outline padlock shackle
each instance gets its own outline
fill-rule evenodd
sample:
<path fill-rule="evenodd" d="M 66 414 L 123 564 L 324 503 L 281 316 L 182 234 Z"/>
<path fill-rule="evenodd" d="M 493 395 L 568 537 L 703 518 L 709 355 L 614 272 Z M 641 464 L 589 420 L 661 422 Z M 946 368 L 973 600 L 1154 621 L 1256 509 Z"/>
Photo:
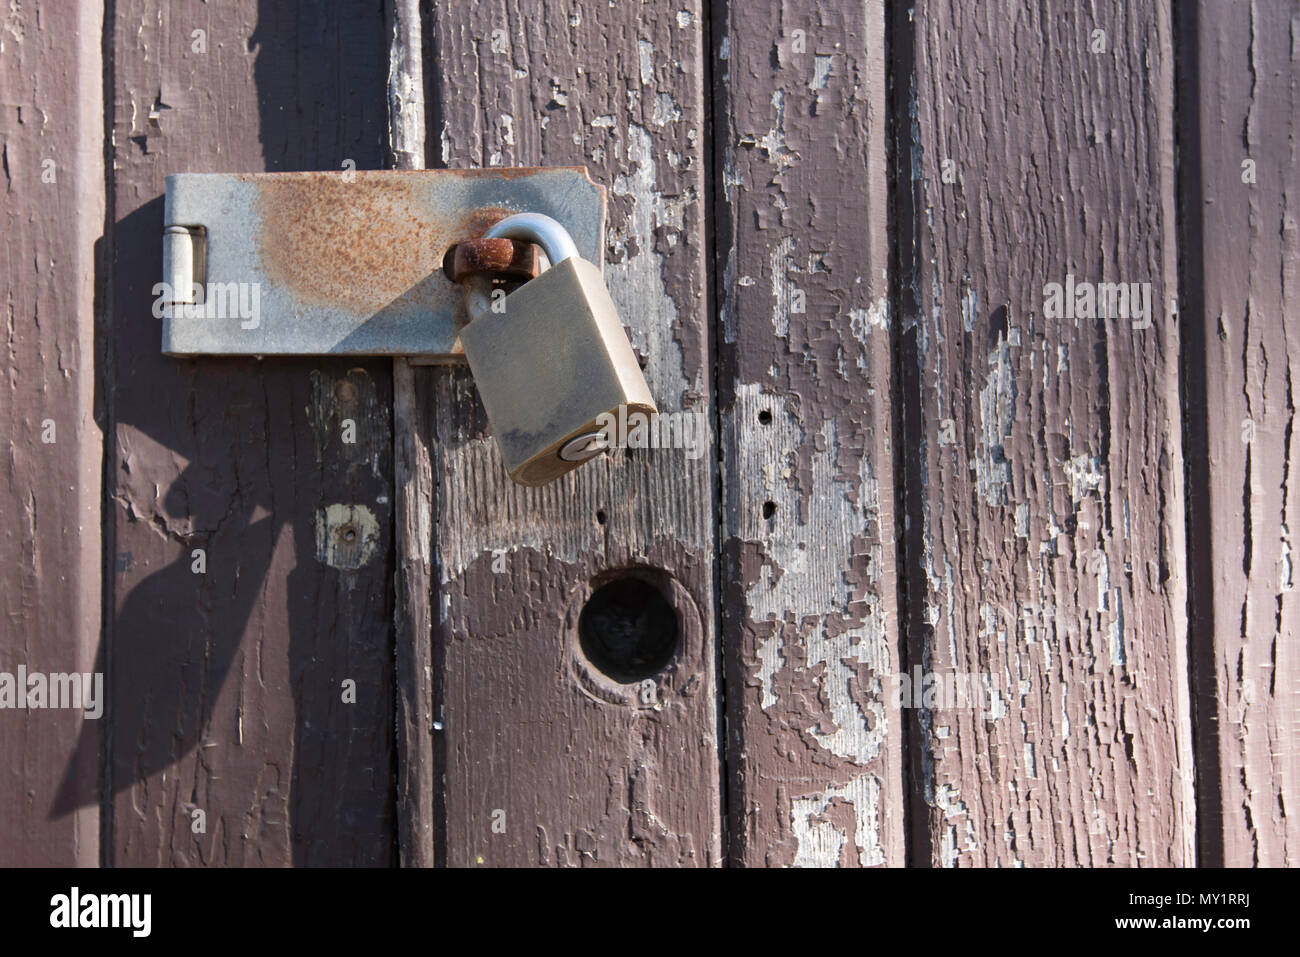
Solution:
<path fill-rule="evenodd" d="M 484 237 L 514 239 L 532 242 L 542 247 L 553 268 L 568 258 L 579 258 L 577 247 L 567 230 L 555 219 L 540 213 L 521 213 L 508 216 L 494 224 L 486 233 Z"/>

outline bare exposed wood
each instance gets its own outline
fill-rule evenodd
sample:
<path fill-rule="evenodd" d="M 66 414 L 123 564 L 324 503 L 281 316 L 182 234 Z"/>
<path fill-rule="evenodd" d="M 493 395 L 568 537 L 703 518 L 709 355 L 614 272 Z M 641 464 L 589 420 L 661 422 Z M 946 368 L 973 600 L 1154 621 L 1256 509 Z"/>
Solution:
<path fill-rule="evenodd" d="M 396 673 L 399 854 L 404 866 L 433 866 L 434 794 L 432 660 L 432 514 L 434 493 L 430 446 L 434 426 L 429 410 L 430 389 L 417 387 L 412 365 L 399 357 L 393 365 L 394 482 L 397 496 L 395 529 L 397 558 L 396 621 Z M 425 137 L 421 25 L 418 0 L 390 0 L 388 5 L 389 57 L 389 140 L 396 168 L 424 169 Z"/>
<path fill-rule="evenodd" d="M 0 670 L 12 682 L 0 718 L 0 866 L 95 865 L 100 855 L 98 791 L 102 720 L 82 698 L 27 697 L 38 686 L 18 681 L 18 673 L 92 675 L 103 670 L 95 654 L 100 629 L 102 573 L 100 543 L 102 440 L 95 414 L 95 343 L 96 241 L 104 219 L 101 5 L 89 0 L 52 6 L 22 0 L 0 14 L 0 165 L 4 172 L 3 260 L 6 294 L 6 372 L 0 390 L 0 448 L 7 451 L 0 486 Z M 56 806 L 60 792 L 80 797 L 72 813 L 60 813 Z M 88 742 L 68 767 L 63 766 L 80 735 Z M 103 703 L 92 679 L 77 684 Z M 42 709 L 14 709 L 21 699 Z M 48 707 L 79 702 L 86 707 Z"/>
<path fill-rule="evenodd" d="M 386 5 L 389 46 L 388 76 L 389 144 L 396 169 L 424 169 L 425 141 L 425 101 L 423 88 L 422 33 L 418 0 L 387 0 Z"/>
<path fill-rule="evenodd" d="M 116 617 L 108 650 L 112 721 L 108 783 L 113 815 L 113 864 L 388 864 L 394 858 L 390 382 L 389 361 L 172 359 L 162 356 L 150 304 L 160 268 L 161 194 L 167 172 L 343 169 L 349 159 L 362 169 L 382 166 L 387 48 L 379 9 L 242 1 L 218 6 L 128 0 L 115 4 L 113 130 L 116 209 L 111 363 L 116 380 L 112 396 Z"/>
<path fill-rule="evenodd" d="M 434 494 L 430 446 L 434 428 L 429 389 L 417 387 L 415 370 L 407 360 L 398 358 L 393 362 L 395 478 L 398 500 L 395 532 L 398 561 L 396 607 L 396 676 L 399 851 L 404 866 L 432 866 L 434 862 L 434 741 L 432 640 L 432 513 Z"/>
<path fill-rule="evenodd" d="M 929 821 L 921 848 L 935 865 L 1192 864 L 1194 829 L 1186 641 L 1186 576 L 1177 324 L 1171 315 L 1176 288 L 1171 21 L 1169 4 L 1097 5 L 1066 0 L 1039 5 L 983 5 L 935 0 L 898 15 L 895 113 L 900 117 L 900 230 L 908 540 L 909 662 L 941 676 L 971 675 L 991 693 L 974 708 L 921 707 L 917 712 L 921 751 L 917 769 Z M 1149 283 L 1149 328 L 1138 318 L 1055 317 L 1048 283 Z"/>
<path fill-rule="evenodd" d="M 843 7 L 798 1 L 767 10 L 731 7 L 716 25 L 719 140 L 721 310 L 720 383 L 725 498 L 724 631 L 729 729 L 731 860 L 750 865 L 854 866 L 903 863 L 902 722 L 895 699 L 900 641 L 896 600 L 893 461 L 891 445 L 891 355 L 888 276 L 884 32 L 883 3 Z"/>
<path fill-rule="evenodd" d="M 1300 308 L 1300 172 L 1296 153 L 1300 124 L 1300 9 L 1288 3 L 1232 3 L 1204 0 L 1181 8 L 1185 141 L 1183 193 L 1188 230 L 1184 251 L 1188 375 L 1189 539 L 1192 550 L 1192 608 L 1201 864 L 1294 866 L 1300 862 L 1300 686 L 1300 604 L 1296 600 L 1293 543 L 1300 516 L 1295 476 L 1300 475 L 1300 444 L 1295 441 L 1294 375 L 1300 370 L 1300 339 L 1293 324 Z"/>
<path fill-rule="evenodd" d="M 692 459 L 679 449 L 642 450 L 605 457 L 538 491 L 512 486 L 503 469 L 466 370 L 428 370 L 437 385 L 435 477 L 442 491 L 437 503 L 439 704 L 445 754 L 446 862 L 453 865 L 716 864 L 721 858 L 714 629 L 714 447 L 708 414 L 711 386 L 705 297 L 703 31 L 698 3 L 663 5 L 553 4 L 541 15 L 534 4 L 498 1 L 439 5 L 434 10 L 442 162 L 450 166 L 585 164 L 611 192 L 606 278 L 661 409 L 704 413 L 703 455 Z M 618 684 L 596 672 L 577 648 L 577 619 L 595 579 L 631 567 L 655 581 L 677 612 L 682 639 L 674 662 L 644 685 Z"/>

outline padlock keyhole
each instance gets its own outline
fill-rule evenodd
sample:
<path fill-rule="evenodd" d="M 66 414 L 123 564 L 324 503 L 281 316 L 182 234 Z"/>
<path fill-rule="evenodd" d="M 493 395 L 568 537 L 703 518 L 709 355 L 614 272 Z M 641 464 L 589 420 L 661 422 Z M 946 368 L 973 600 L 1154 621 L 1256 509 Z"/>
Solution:
<path fill-rule="evenodd" d="M 639 577 L 628 576 L 607 582 L 596 589 L 584 605 L 579 617 L 578 630 L 581 650 L 590 663 L 604 675 L 621 684 L 629 684 L 655 676 L 668 665 L 676 653 L 679 635 L 678 617 L 675 609 L 661 591 L 649 582 Z"/>

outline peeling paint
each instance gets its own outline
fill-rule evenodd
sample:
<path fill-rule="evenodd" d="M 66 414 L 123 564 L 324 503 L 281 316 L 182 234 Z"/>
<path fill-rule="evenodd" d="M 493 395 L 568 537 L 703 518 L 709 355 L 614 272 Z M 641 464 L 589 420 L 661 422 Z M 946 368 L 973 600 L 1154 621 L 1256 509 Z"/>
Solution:
<path fill-rule="evenodd" d="M 833 787 L 814 797 L 795 798 L 792 802 L 792 828 L 798 847 L 794 862 L 795 867 L 838 867 L 844 846 L 851 836 L 825 817 L 833 802 L 843 801 L 851 805 L 856 826 L 852 836 L 859 865 L 865 867 L 882 865 L 885 861 L 880 832 L 880 780 L 868 773 L 858 776 L 842 787 Z"/>
<path fill-rule="evenodd" d="M 986 503 L 996 508 L 1007 504 L 1008 488 L 1011 479 L 1011 465 L 1007 458 L 1005 440 L 1011 436 L 1016 410 L 1017 386 L 1010 356 L 1010 346 L 1000 334 L 996 347 L 989 354 L 986 384 L 980 393 L 980 435 L 975 458 L 977 491 Z"/>
<path fill-rule="evenodd" d="M 882 35 L 883 10 L 869 6 L 819 10 L 822 26 L 816 37 L 791 34 L 805 13 L 791 9 L 729 17 L 721 45 L 725 73 L 739 81 L 724 85 L 728 100 L 719 180 L 732 214 L 726 221 L 720 374 L 725 470 L 737 478 L 725 488 L 726 541 L 735 566 L 725 602 L 738 618 L 736 677 L 745 689 L 741 711 L 730 706 L 740 778 L 732 792 L 738 856 L 749 864 L 810 866 L 902 860 L 900 725 L 883 687 L 896 665 L 888 629 L 894 628 L 892 463 L 888 424 L 891 387 L 884 151 L 884 62 L 877 52 L 825 39 Z M 839 182 L 847 175 L 866 188 L 845 190 Z M 793 793 L 779 782 L 800 779 Z M 826 123 L 841 133 L 827 140 Z"/>
<path fill-rule="evenodd" d="M 316 558 L 320 563 L 342 570 L 356 570 L 370 563 L 374 558 L 381 539 L 381 532 L 377 518 L 369 508 L 363 505 L 332 504 L 316 511 Z"/>
<path fill-rule="evenodd" d="M 789 273 L 794 269 L 793 256 L 796 241 L 791 237 L 786 237 L 773 244 L 770 255 L 770 268 L 773 304 L 772 309 L 772 323 L 777 336 L 788 337 L 793 295 L 797 288 L 789 278 Z"/>
<path fill-rule="evenodd" d="M 678 321 L 678 306 L 665 284 L 664 256 L 656 247 L 655 239 L 658 229 L 673 237 L 683 232 L 686 212 L 699 201 L 693 187 L 676 196 L 666 196 L 658 190 L 653 139 L 647 129 L 632 123 L 627 131 L 627 156 L 636 166 L 635 172 L 617 176 L 611 189 L 615 196 L 630 197 L 633 203 L 625 224 L 610 229 L 609 241 L 615 255 L 605 268 L 606 283 L 629 329 L 635 349 L 647 358 L 646 375 L 661 410 L 683 409 L 686 392 L 703 393 L 702 368 L 688 382 L 682 346 L 675 337 Z M 670 383 L 680 384 L 670 392 Z"/>
<path fill-rule="evenodd" d="M 800 160 L 799 154 L 788 147 L 785 129 L 785 91 L 778 89 L 773 94 L 771 103 L 776 114 L 774 126 L 765 134 L 757 138 L 750 136 L 741 137 L 739 142 L 743 145 L 756 145 L 763 150 L 771 163 L 777 166 L 778 170 L 784 170 Z"/>
<path fill-rule="evenodd" d="M 814 68 L 812 77 L 809 83 L 809 90 L 820 91 L 827 88 L 832 71 L 833 57 L 828 55 L 816 55 L 814 59 Z"/>
<path fill-rule="evenodd" d="M 655 48 L 653 42 L 646 40 L 638 40 L 638 49 L 639 72 L 642 85 L 650 85 L 654 78 L 654 58 Z"/>
<path fill-rule="evenodd" d="M 762 690 L 760 706 L 765 711 L 777 702 L 774 679 L 776 672 L 787 663 L 782 651 L 782 638 L 779 628 L 760 642 L 758 648 L 759 674 Z"/>
<path fill-rule="evenodd" d="M 659 128 L 671 123 L 680 121 L 683 115 L 682 107 L 669 92 L 660 92 L 655 99 L 652 114 L 652 123 Z"/>
<path fill-rule="evenodd" d="M 886 734 L 886 715 L 881 699 L 884 690 L 879 676 L 869 687 L 854 689 L 860 675 L 848 662 L 860 661 L 876 676 L 888 675 L 891 661 L 884 611 L 842 573 L 833 573 L 824 556 L 841 555 L 841 569 L 865 558 L 868 569 L 878 568 L 885 558 L 877 545 L 866 555 L 858 554 L 858 540 L 877 505 L 878 485 L 864 456 L 856 488 L 835 477 L 834 452 L 840 445 L 833 421 L 823 424 L 819 451 L 812 455 L 812 487 L 799 488 L 793 466 L 794 450 L 806 441 L 798 418 L 787 407 L 784 397 L 764 395 L 757 385 L 741 385 L 736 402 L 743 421 L 756 421 L 759 410 L 770 413 L 776 459 L 791 462 L 768 492 L 775 506 L 776 531 L 768 531 L 760 510 L 750 509 L 740 529 L 741 537 L 765 541 L 769 556 L 746 597 L 754 621 L 797 622 L 790 636 L 774 635 L 772 648 L 761 657 L 758 679 L 771 689 L 778 665 L 788 660 L 782 649 L 789 640 L 799 643 L 806 656 L 806 668 L 818 670 L 834 726 L 829 729 L 813 723 L 806 728 L 824 749 L 863 765 L 878 757 Z M 806 520 L 799 518 L 801 498 L 811 510 Z M 824 560 L 811 564 L 806 554 L 815 553 Z"/>
<path fill-rule="evenodd" d="M 850 310 L 849 318 L 850 330 L 856 339 L 864 339 L 873 330 L 887 331 L 889 327 L 889 306 L 888 299 L 882 296 L 873 301 L 866 309 L 856 308 Z M 865 364 L 865 360 L 859 359 L 860 364 Z"/>
<path fill-rule="evenodd" d="M 1104 494 L 1105 486 L 1103 464 L 1097 457 L 1085 454 L 1071 458 L 1064 466 L 1065 473 L 1070 482 L 1072 502 L 1076 509 L 1088 493 L 1097 492 Z"/>

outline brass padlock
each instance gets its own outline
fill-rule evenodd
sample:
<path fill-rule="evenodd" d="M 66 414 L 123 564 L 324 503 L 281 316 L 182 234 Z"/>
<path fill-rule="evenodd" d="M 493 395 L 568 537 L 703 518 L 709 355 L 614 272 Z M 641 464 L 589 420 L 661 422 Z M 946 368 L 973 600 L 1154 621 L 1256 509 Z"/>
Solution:
<path fill-rule="evenodd" d="M 526 240 L 541 246 L 551 266 L 501 299 L 492 302 L 487 279 L 475 276 L 465 282 L 468 321 L 459 336 L 509 475 L 515 482 L 527 486 L 545 485 L 604 451 L 610 438 L 597 422 L 605 412 L 617 416 L 620 405 L 647 415 L 657 412 L 648 387 L 598 267 L 580 257 L 572 239 L 560 223 L 541 214 L 525 213 L 506 217 L 487 231 L 486 237 Z"/>

